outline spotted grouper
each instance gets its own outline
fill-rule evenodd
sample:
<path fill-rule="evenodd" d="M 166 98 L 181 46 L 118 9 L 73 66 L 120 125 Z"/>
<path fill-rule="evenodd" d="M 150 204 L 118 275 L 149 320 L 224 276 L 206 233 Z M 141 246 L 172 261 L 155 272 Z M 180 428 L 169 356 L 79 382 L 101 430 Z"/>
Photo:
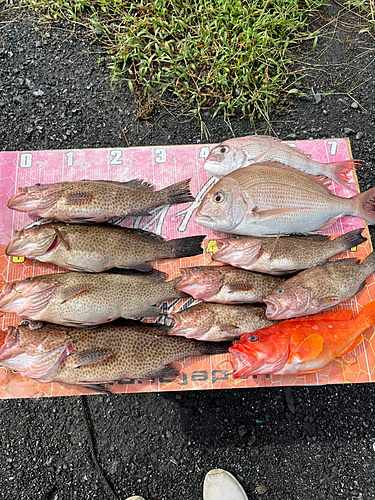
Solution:
<path fill-rule="evenodd" d="M 126 325 L 109 324 L 92 329 L 73 328 L 35 321 L 31 322 L 26 321 L 17 326 L 9 326 L 6 332 L 0 332 L 0 365 L 18 372 L 23 376 L 43 382 L 58 382 L 77 385 L 91 385 L 127 379 L 150 379 L 155 377 L 176 378 L 180 373 L 169 364 L 186 357 L 227 353 L 228 345 L 191 340 L 177 337 L 170 337 L 163 331 L 154 326 L 133 322 Z"/>

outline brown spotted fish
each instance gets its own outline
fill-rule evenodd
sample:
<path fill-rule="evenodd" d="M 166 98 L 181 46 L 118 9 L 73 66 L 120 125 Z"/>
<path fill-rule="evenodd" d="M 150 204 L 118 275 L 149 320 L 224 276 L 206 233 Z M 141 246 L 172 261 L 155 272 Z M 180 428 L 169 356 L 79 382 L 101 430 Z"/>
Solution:
<path fill-rule="evenodd" d="M 242 305 L 207 303 L 202 302 L 189 308 L 185 308 L 177 312 L 169 314 L 174 321 L 174 327 L 167 333 L 170 335 L 176 335 L 183 336 L 190 339 L 195 339 L 205 341 L 219 341 L 236 339 L 244 333 L 252 332 L 275 323 L 267 319 L 265 314 L 266 310 L 264 306 Z"/>
<path fill-rule="evenodd" d="M 114 274 L 90 274 L 73 272 L 69 273 L 42 275 L 20 281 L 9 282 L 4 285 L 0 294 L 0 311 L 14 313 L 23 319 L 52 322 L 58 324 L 71 326 L 82 325 L 95 325 L 108 322 L 120 317 L 156 317 L 163 313 L 153 305 L 168 300 L 186 296 L 176 289 L 175 285 L 179 282 L 179 278 L 166 282 L 159 282 L 167 278 L 165 274 L 154 270 L 150 276 Z"/>
<path fill-rule="evenodd" d="M 201 243 L 205 236 L 194 236 L 167 241 L 156 234 L 138 229 L 123 228 L 119 226 L 109 225 L 65 224 L 56 222 L 26 228 L 15 232 L 12 239 L 5 251 L 6 255 L 21 256 L 58 265 L 69 270 L 84 272 L 100 272 L 113 268 L 131 268 L 149 272 L 154 268 L 147 261 L 158 259 L 186 257 L 202 253 Z"/>
<path fill-rule="evenodd" d="M 205 170 L 216 177 L 222 177 L 235 170 L 257 163 L 268 161 L 275 161 L 280 162 L 305 172 L 315 175 L 322 175 L 331 178 L 334 182 L 347 189 L 351 189 L 347 175 L 351 172 L 354 166 L 363 163 L 358 160 L 347 160 L 325 164 L 312 160 L 310 155 L 273 137 L 255 135 L 229 139 L 212 149 L 204 164 Z"/>
<path fill-rule="evenodd" d="M 372 252 L 362 263 L 354 258 L 340 260 L 333 262 L 329 262 L 324 265 L 304 271 L 286 281 L 272 291 L 264 300 L 267 305 L 267 317 L 272 320 L 279 320 L 305 316 L 318 313 L 334 306 L 345 300 L 349 299 L 365 286 L 366 278 L 375 272 L 375 252 Z"/>
<path fill-rule="evenodd" d="M 155 192 L 155 186 L 147 182 L 138 179 L 134 179 L 126 182 L 121 182 L 102 180 L 85 180 L 74 182 L 63 182 L 18 188 L 18 192 L 8 202 L 7 207 L 31 215 L 67 222 L 104 222 L 113 218 L 131 215 L 148 215 L 148 209 L 166 204 L 176 204 L 194 201 L 189 190 L 190 179 L 172 185 Z"/>
<path fill-rule="evenodd" d="M 242 168 L 227 175 L 218 181 L 205 195 L 197 210 L 195 218 L 198 224 L 215 230 L 237 234 L 261 237 L 300 233 L 310 233 L 329 227 L 337 218 L 348 215 L 365 219 L 371 224 L 375 224 L 374 202 L 375 196 L 375 187 L 350 198 L 335 196 L 325 185 L 327 179 L 323 180 L 282 164 L 273 162 L 265 162 L 256 166 Z"/>
<path fill-rule="evenodd" d="M 362 228 L 348 232 L 333 239 L 326 235 L 267 237 L 236 236 L 210 241 L 206 252 L 212 252 L 212 260 L 220 262 L 244 269 L 264 273 L 276 275 L 294 272 L 324 264 L 332 256 L 361 244 L 367 239 L 361 236 Z"/>
<path fill-rule="evenodd" d="M 227 346 L 169 336 L 155 327 L 147 324 L 131 322 L 126 327 L 113 324 L 100 326 L 94 329 L 82 329 L 39 322 L 35 321 L 30 323 L 26 321 L 17 326 L 9 326 L 6 332 L 1 332 L 0 365 L 18 372 L 24 377 L 35 379 L 41 382 L 58 382 L 77 385 L 90 385 L 129 379 L 150 379 L 155 377 L 176 378 L 180 373 L 169 364 L 186 357 L 227 353 Z"/>
<path fill-rule="evenodd" d="M 198 267 L 182 268 L 180 270 L 182 277 L 181 281 L 177 284 L 176 288 L 192 296 L 197 300 L 202 300 L 206 302 L 213 302 L 225 304 L 234 304 L 260 302 L 276 287 L 285 281 L 286 277 L 280 277 L 251 272 L 229 266 L 196 266 Z"/>

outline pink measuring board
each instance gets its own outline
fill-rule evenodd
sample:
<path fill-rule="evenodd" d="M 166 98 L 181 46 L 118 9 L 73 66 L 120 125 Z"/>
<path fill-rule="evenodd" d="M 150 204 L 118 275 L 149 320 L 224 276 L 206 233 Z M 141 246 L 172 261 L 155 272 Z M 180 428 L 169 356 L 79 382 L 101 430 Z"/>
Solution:
<path fill-rule="evenodd" d="M 213 145 L 188 145 L 184 146 L 147 147 L 86 150 L 15 152 L 0 152 L 0 178 L 1 182 L 0 201 L 0 280 L 4 282 L 54 272 L 65 272 L 55 266 L 25 259 L 5 257 L 4 252 L 13 231 L 31 224 L 36 220 L 25 214 L 10 210 L 5 206 L 8 200 L 20 186 L 86 179 L 104 179 L 122 181 L 138 178 L 151 182 L 159 189 L 191 177 L 191 190 L 196 199 L 193 203 L 174 206 L 166 206 L 155 208 L 150 216 L 127 218 L 120 224 L 152 231 L 168 239 L 202 234 L 206 235 L 205 245 L 223 234 L 200 227 L 194 220 L 194 213 L 205 193 L 216 182 L 203 168 L 204 161 Z M 173 365 L 180 370 L 180 377 L 174 381 L 159 379 L 152 381 L 123 381 L 108 386 L 114 393 L 233 388 L 284 385 L 304 385 L 372 381 L 374 377 L 375 358 L 373 344 L 373 329 L 369 329 L 364 341 L 353 351 L 339 361 L 335 360 L 320 373 L 301 376 L 258 376 L 234 380 L 231 374 L 233 370 L 229 355 L 187 358 Z M 0 398 L 52 396 L 91 393 L 85 389 L 68 387 L 57 383 L 44 384 L 25 379 L 10 371 L 0 368 Z M 312 155 L 313 159 L 324 163 L 351 158 L 349 141 L 344 138 L 294 142 L 299 148 Z M 154 261 L 154 266 L 168 273 L 171 279 L 179 276 L 180 267 L 211 264 L 210 254 L 205 254 L 191 258 Z M 375 296 L 372 276 L 366 288 L 345 304 L 356 312 Z M 351 217 L 344 217 L 336 222 L 326 233 L 339 234 L 364 226 L 364 221 Z M 342 253 L 338 258 L 354 254 L 362 259 L 372 250 L 371 243 L 367 242 L 351 252 Z M 14 315 L 3 315 L 1 327 L 20 322 Z M 331 188 L 338 196 L 350 196 L 349 192 L 336 185 Z M 178 310 L 187 299 L 168 304 L 171 310 Z M 352 188 L 359 188 L 353 171 L 352 178 Z"/>

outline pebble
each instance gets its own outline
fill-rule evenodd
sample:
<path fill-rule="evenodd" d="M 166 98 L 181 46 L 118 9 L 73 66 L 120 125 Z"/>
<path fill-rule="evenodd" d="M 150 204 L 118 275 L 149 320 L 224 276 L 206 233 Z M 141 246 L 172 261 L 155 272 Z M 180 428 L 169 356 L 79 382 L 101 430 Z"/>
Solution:
<path fill-rule="evenodd" d="M 238 430 L 238 434 L 239 434 L 241 438 L 245 436 L 246 435 L 248 431 L 245 425 L 241 424 L 243 425 L 239 425 Z"/>
<path fill-rule="evenodd" d="M 343 131 L 345 135 L 350 135 L 354 133 L 355 131 L 350 128 L 346 127 L 345 127 Z"/>
<path fill-rule="evenodd" d="M 356 139 L 359 140 L 364 136 L 364 133 L 362 132 L 358 132 L 356 135 Z"/>
<path fill-rule="evenodd" d="M 351 108 L 358 109 L 359 106 L 358 105 L 356 102 L 352 102 L 351 107 Z"/>
<path fill-rule="evenodd" d="M 267 491 L 267 487 L 264 485 L 260 485 L 255 488 L 258 494 L 261 495 L 265 494 Z"/>
<path fill-rule="evenodd" d="M 321 94 L 316 94 L 315 97 L 315 103 L 318 104 L 322 101 L 322 97 Z"/>

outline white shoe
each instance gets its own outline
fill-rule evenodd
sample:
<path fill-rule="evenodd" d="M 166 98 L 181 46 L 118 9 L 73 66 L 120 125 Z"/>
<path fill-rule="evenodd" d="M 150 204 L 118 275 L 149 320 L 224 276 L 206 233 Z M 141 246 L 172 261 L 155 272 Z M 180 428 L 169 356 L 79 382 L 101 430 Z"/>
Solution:
<path fill-rule="evenodd" d="M 233 475 L 226 471 L 221 469 L 215 469 L 208 472 L 204 480 L 203 493 L 203 500 L 249 500 L 244 490 L 238 481 L 235 479 Z"/>

